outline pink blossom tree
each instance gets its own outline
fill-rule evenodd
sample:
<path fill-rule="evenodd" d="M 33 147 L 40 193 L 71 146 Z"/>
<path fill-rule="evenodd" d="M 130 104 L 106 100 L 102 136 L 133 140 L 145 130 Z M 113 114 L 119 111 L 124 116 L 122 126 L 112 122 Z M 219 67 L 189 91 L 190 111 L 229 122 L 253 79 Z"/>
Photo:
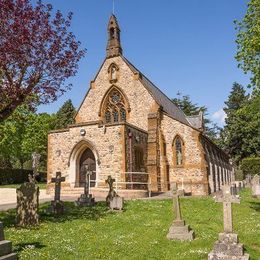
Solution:
<path fill-rule="evenodd" d="M 85 50 L 80 49 L 80 44 L 73 33 L 69 31 L 72 18 L 72 12 L 66 18 L 59 11 L 52 13 L 52 5 L 48 4 L 43 4 L 40 0 L 34 7 L 29 0 L 0 0 L 0 122 L 10 116 L 18 106 L 25 103 L 33 108 L 37 105 L 49 103 L 54 101 L 72 86 L 66 83 L 66 79 L 76 74 L 79 60 L 85 55 Z"/>

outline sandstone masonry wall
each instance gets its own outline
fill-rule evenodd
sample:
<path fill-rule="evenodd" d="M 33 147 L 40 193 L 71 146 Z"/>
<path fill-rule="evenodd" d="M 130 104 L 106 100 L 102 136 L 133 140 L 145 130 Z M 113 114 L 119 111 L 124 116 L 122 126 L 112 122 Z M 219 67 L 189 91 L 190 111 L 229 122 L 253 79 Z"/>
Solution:
<path fill-rule="evenodd" d="M 48 137 L 48 181 L 53 175 L 54 177 L 56 171 L 61 171 L 63 176 L 66 176 L 66 182 L 71 184 L 72 188 L 75 184 L 76 174 L 79 170 L 76 166 L 80 157 L 80 155 L 90 144 L 90 147 L 94 153 L 97 164 L 97 175 L 100 181 L 104 181 L 108 175 L 112 175 L 122 172 L 123 152 L 122 138 L 124 138 L 124 134 L 122 131 L 122 125 L 116 125 L 104 128 L 97 125 L 87 125 L 89 126 L 70 127 L 67 131 L 50 133 Z M 86 132 L 85 136 L 80 135 L 80 129 L 84 129 Z"/>
<path fill-rule="evenodd" d="M 203 195 L 207 193 L 207 183 L 204 156 L 200 142 L 199 137 L 199 131 L 192 128 L 179 122 L 164 114 L 163 114 L 161 122 L 161 134 L 165 144 L 166 144 L 166 153 L 165 157 L 161 156 L 161 170 L 162 167 L 166 168 L 167 166 L 162 166 L 166 163 L 168 165 L 169 175 L 169 179 L 170 183 L 177 182 L 179 187 L 183 185 L 186 192 L 190 192 L 194 195 Z M 178 135 L 183 139 L 184 143 L 183 150 L 184 162 L 182 166 L 176 166 L 174 162 L 175 158 L 173 158 L 174 151 L 173 150 L 173 144 L 174 138 Z"/>
<path fill-rule="evenodd" d="M 94 80 L 91 84 L 91 87 L 87 95 L 80 108 L 76 117 L 76 123 L 80 123 L 85 122 L 101 120 L 100 116 L 98 115 L 103 97 L 113 84 L 122 90 L 128 99 L 131 110 L 129 114 L 128 122 L 142 129 L 147 131 L 147 116 L 149 112 L 154 104 L 154 99 L 146 89 L 137 78 L 128 66 L 123 60 L 120 56 L 106 59 L 99 72 Z M 108 72 L 109 66 L 114 62 L 119 68 L 118 74 L 118 78 L 117 82 L 112 84 L 110 81 L 110 76 Z"/>

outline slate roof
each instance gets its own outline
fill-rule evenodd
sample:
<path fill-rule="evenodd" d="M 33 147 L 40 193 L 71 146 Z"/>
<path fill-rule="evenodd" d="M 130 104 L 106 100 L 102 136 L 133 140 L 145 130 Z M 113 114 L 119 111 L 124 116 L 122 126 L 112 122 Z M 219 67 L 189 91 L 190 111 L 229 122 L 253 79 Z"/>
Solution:
<path fill-rule="evenodd" d="M 162 91 L 158 88 L 133 65 L 124 57 L 122 57 L 123 59 L 127 64 L 133 72 L 136 72 L 141 74 L 140 80 L 141 82 L 146 88 L 160 106 L 162 107 L 163 111 L 173 118 L 187 125 L 189 125 L 193 126 L 186 117 L 183 111 L 172 102 Z"/>
<path fill-rule="evenodd" d="M 186 116 L 186 117 L 190 124 L 191 125 L 197 129 L 203 130 L 204 126 L 203 119 L 203 114 L 201 113 L 198 115 L 190 116 Z"/>

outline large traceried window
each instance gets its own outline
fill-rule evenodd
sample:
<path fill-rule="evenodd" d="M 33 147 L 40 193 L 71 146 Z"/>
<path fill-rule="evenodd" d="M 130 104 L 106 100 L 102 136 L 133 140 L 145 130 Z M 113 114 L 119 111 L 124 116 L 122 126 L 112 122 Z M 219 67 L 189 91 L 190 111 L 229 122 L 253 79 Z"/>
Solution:
<path fill-rule="evenodd" d="M 127 114 L 125 101 L 123 96 L 119 91 L 117 88 L 113 88 L 109 93 L 104 104 L 104 122 L 108 124 L 111 123 L 115 123 L 122 122 L 126 121 Z"/>
<path fill-rule="evenodd" d="M 183 143 L 182 139 L 178 136 L 177 136 L 174 141 L 173 145 L 175 158 L 174 158 L 176 166 L 182 166 L 183 164 L 184 159 L 183 152 Z"/>

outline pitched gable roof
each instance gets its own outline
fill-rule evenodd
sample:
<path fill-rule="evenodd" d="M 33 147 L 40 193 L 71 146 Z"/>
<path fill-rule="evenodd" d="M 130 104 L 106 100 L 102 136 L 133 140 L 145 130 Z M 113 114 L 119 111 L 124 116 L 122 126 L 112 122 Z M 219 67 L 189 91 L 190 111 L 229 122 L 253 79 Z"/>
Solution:
<path fill-rule="evenodd" d="M 133 65 L 124 57 L 122 56 L 123 59 L 130 68 L 134 73 L 140 73 L 141 77 L 140 76 L 140 81 L 153 97 L 158 104 L 162 107 L 163 111 L 173 118 L 185 124 L 190 126 L 191 125 L 187 119 L 183 111 L 174 104 L 162 91 L 158 88 Z"/>

